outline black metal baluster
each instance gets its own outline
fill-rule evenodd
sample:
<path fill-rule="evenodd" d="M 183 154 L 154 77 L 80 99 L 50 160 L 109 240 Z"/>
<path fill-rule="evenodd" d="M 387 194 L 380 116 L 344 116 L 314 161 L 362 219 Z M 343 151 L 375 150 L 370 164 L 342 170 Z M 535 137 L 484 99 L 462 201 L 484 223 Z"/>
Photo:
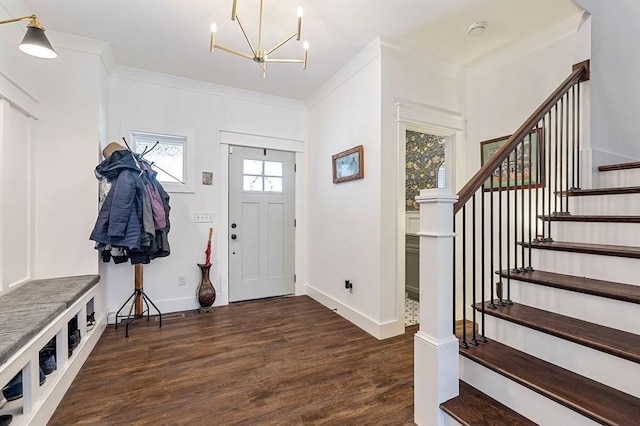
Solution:
<path fill-rule="evenodd" d="M 568 203 L 569 202 L 568 193 L 570 187 L 569 180 L 569 150 L 570 143 L 569 108 L 570 104 L 569 97 L 569 93 L 567 93 L 563 96 L 566 97 L 565 120 L 565 141 L 566 159 L 565 182 L 564 192 L 565 202 L 565 207 L 564 214 L 569 214 L 569 210 Z"/>
<path fill-rule="evenodd" d="M 513 152 L 508 155 L 507 177 L 506 196 L 507 209 L 506 214 L 507 218 L 506 223 L 506 251 L 507 257 L 506 261 L 507 265 L 506 271 L 507 269 L 506 286 L 507 296 L 504 302 L 511 305 L 510 294 L 511 266 L 510 252 L 511 238 L 511 226 L 510 222 L 511 210 L 510 198 L 511 170 L 511 155 Z M 516 159 L 514 157 L 514 165 Z M 514 179 L 514 187 L 516 183 Z M 504 288 L 503 291 L 504 294 Z"/>
<path fill-rule="evenodd" d="M 577 83 L 577 138 L 578 150 L 577 173 L 577 182 L 576 189 L 581 189 L 581 176 L 580 171 L 581 157 L 580 159 L 581 143 L 580 132 L 582 123 L 580 111 L 581 107 L 581 102 L 580 98 L 581 88 L 580 83 Z"/>
<path fill-rule="evenodd" d="M 520 272 L 526 271 L 525 254 L 525 185 L 525 166 L 527 165 L 525 162 L 525 144 L 523 139 L 522 146 L 521 173 L 521 189 L 520 187 L 521 195 L 521 248 L 522 260 Z M 532 132 L 527 136 L 529 139 L 529 159 L 531 156 L 531 152 Z M 531 179 L 531 171 L 528 167 L 529 179 Z M 529 189 L 531 185 L 531 182 L 529 182 Z M 529 203 L 529 209 L 531 206 Z"/>
<path fill-rule="evenodd" d="M 493 176 L 496 172 L 495 169 L 490 179 L 490 244 L 490 275 L 491 295 L 490 300 L 489 307 L 494 308 L 498 307 L 494 304 L 495 288 L 493 278 L 495 272 L 494 267 L 494 258 L 495 254 L 494 247 L 494 240 L 495 236 L 494 227 L 494 181 Z"/>
<path fill-rule="evenodd" d="M 487 340 L 485 336 L 485 299 L 486 295 L 485 290 L 485 250 L 486 246 L 485 241 L 485 229 L 486 225 L 485 218 L 485 201 L 486 195 L 484 185 L 480 188 L 481 200 L 481 278 L 481 300 L 482 304 L 481 319 L 482 326 L 481 333 L 479 340 L 480 342 L 485 343 Z"/>
<path fill-rule="evenodd" d="M 477 302 L 476 265 L 476 254 L 477 250 L 476 241 L 476 224 L 477 220 L 476 197 L 476 192 L 472 196 L 472 207 L 473 211 L 472 216 L 472 287 L 472 296 L 473 300 L 472 311 L 472 338 L 470 342 L 472 345 L 477 346 L 478 344 L 476 327 L 477 321 L 477 313 L 476 306 Z"/>
<path fill-rule="evenodd" d="M 528 265 L 526 269 L 528 271 L 533 271 L 532 264 L 532 233 L 535 229 L 536 234 L 535 238 L 537 238 L 537 227 L 538 221 L 537 214 L 538 203 L 537 194 L 538 190 L 536 188 L 536 195 L 535 210 L 533 210 L 533 206 L 532 189 L 534 181 L 533 176 L 538 183 L 540 178 L 538 170 L 534 175 L 533 170 L 533 160 L 532 160 L 534 149 L 537 154 L 538 163 L 540 161 L 539 142 L 539 127 L 540 123 L 539 122 L 534 130 L 535 142 L 532 135 L 530 138 L 529 151 L 529 162 L 528 166 L 529 174 L 529 181 L 528 194 L 529 198 L 528 202 L 529 210 L 529 217 L 528 250 Z M 533 223 L 535 223 L 535 228 L 533 224 Z"/>
<path fill-rule="evenodd" d="M 498 229 L 499 236 L 498 237 L 498 244 L 499 280 L 498 284 L 499 286 L 497 293 L 498 297 L 498 303 L 501 307 L 504 305 L 503 298 L 502 271 L 503 271 L 502 263 L 503 257 L 502 249 L 503 241 L 503 234 L 502 229 L 503 225 L 502 216 L 503 208 L 502 204 L 503 192 L 503 163 L 501 163 L 499 171 L 499 189 L 498 198 L 499 202 L 498 208 L 499 212 Z"/>
<path fill-rule="evenodd" d="M 559 197 L 559 211 L 557 207 L 555 212 L 562 215 L 564 211 L 563 206 L 563 164 L 564 166 L 563 157 L 563 142 L 564 138 L 563 131 L 563 123 L 564 101 L 564 95 L 559 102 L 560 113 L 559 114 L 559 139 L 555 142 L 558 144 L 559 158 L 558 169 L 559 167 L 558 179 L 559 183 L 560 191 L 556 193 L 556 203 Z"/>
<path fill-rule="evenodd" d="M 555 156 L 554 187 L 554 191 L 552 192 L 550 187 L 549 196 L 549 210 L 548 214 L 549 216 L 547 221 L 548 223 L 548 241 L 552 241 L 551 232 L 551 226 L 552 224 L 551 217 L 554 213 L 553 208 L 554 210 L 556 205 L 557 187 L 557 160 L 558 156 L 557 147 L 557 103 L 553 108 L 554 113 L 553 118 L 554 138 L 550 138 L 550 144 L 554 145 Z M 549 161 L 549 165 L 551 165 L 552 159 L 550 153 Z M 553 207 L 552 204 L 552 194 L 553 196 Z M 550 172 L 551 175 L 551 169 Z"/>
<path fill-rule="evenodd" d="M 577 142 L 577 133 L 576 100 L 576 85 L 571 87 L 572 111 L 572 177 L 571 190 L 576 189 L 576 182 L 577 161 L 579 161 L 578 155 Z"/>
<path fill-rule="evenodd" d="M 462 208 L 462 341 L 459 345 L 464 348 L 468 348 L 467 339 L 466 311 L 467 306 L 466 303 L 466 269 L 467 265 L 466 260 L 466 214 L 466 203 Z"/>
<path fill-rule="evenodd" d="M 453 328 L 452 332 L 455 337 L 456 331 L 456 310 L 457 306 L 456 293 L 457 282 L 456 281 L 456 232 L 455 234 L 456 226 L 456 215 L 454 212 L 453 217 L 453 245 L 452 249 L 453 267 L 453 287 L 453 315 L 452 328 Z"/>
<path fill-rule="evenodd" d="M 546 159 L 546 153 L 548 150 L 546 146 L 546 136 L 548 133 L 546 126 L 546 113 L 542 120 L 542 137 L 539 145 L 537 146 L 541 147 L 542 151 L 538 153 L 538 162 L 537 166 L 538 180 L 541 184 L 539 189 L 536 190 L 536 215 L 540 214 L 540 210 L 538 204 L 539 192 L 541 192 L 541 199 L 542 215 L 544 218 L 545 196 L 547 179 L 546 178 L 546 171 L 547 167 L 545 167 Z M 536 222 L 535 226 L 536 230 L 536 242 L 540 242 L 544 241 L 544 227 L 545 223 L 543 218 L 541 233 L 538 229 L 539 220 L 536 216 Z"/>
<path fill-rule="evenodd" d="M 513 256 L 514 266 L 511 270 L 512 273 L 519 273 L 518 262 L 518 248 L 517 244 L 518 238 L 518 170 L 518 147 L 520 146 L 520 142 L 518 142 L 515 147 L 513 151 L 513 161 L 514 175 L 513 194 L 514 198 L 513 211 Z"/>

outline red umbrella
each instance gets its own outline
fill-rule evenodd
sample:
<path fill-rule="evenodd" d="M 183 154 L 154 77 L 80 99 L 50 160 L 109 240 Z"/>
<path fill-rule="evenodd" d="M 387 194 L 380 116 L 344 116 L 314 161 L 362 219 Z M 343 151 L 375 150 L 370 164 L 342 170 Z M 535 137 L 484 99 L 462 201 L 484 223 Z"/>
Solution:
<path fill-rule="evenodd" d="M 210 260 L 211 250 L 211 241 L 213 232 L 213 228 L 209 228 L 209 234 L 207 246 L 205 252 L 206 257 L 205 260 L 205 265 L 207 266 L 211 264 Z"/>

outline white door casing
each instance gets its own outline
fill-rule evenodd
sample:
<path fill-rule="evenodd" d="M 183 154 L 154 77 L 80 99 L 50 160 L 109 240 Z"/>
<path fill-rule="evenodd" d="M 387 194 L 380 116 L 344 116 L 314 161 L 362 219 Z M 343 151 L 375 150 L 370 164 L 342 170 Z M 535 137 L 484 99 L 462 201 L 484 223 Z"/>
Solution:
<path fill-rule="evenodd" d="M 295 230 L 294 223 L 295 199 L 294 195 L 295 189 L 294 175 L 295 153 L 262 148 L 230 146 L 229 155 L 229 225 L 228 229 L 229 259 L 229 302 L 293 294 L 295 290 L 294 277 L 294 248 Z"/>

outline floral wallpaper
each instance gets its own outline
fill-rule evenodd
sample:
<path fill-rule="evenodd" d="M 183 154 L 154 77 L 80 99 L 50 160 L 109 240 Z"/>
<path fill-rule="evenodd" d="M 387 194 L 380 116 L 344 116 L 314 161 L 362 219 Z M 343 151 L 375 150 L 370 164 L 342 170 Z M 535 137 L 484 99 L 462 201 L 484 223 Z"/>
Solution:
<path fill-rule="evenodd" d="M 406 211 L 415 211 L 419 210 L 418 204 L 416 203 L 415 198 L 421 189 L 436 188 L 438 181 L 438 171 L 440 167 L 444 162 L 445 156 L 444 146 L 442 137 L 413 131 L 406 131 Z"/>

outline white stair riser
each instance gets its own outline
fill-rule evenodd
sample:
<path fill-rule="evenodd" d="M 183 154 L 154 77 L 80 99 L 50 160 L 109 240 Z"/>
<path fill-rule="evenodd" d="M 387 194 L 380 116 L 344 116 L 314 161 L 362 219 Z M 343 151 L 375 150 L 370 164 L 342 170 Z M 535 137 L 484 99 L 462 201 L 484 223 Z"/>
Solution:
<path fill-rule="evenodd" d="M 566 369 L 634 396 L 640 397 L 640 365 L 630 361 L 535 330 L 507 321 L 490 316 L 485 316 L 485 323 L 486 337 Z"/>
<path fill-rule="evenodd" d="M 556 221 L 551 223 L 551 232 L 552 238 L 556 241 L 579 242 L 598 244 L 637 246 L 640 242 L 640 224 L 636 223 L 621 223 L 579 222 L 558 222 Z"/>
<path fill-rule="evenodd" d="M 447 414 L 448 413 L 443 412 L 442 415 L 442 424 L 438 426 L 464 426 L 452 417 Z"/>
<path fill-rule="evenodd" d="M 632 303 L 555 288 L 519 281 L 511 279 L 511 300 L 517 303 L 575 318 L 636 334 L 640 331 L 640 305 Z"/>
<path fill-rule="evenodd" d="M 623 187 L 640 186 L 640 169 L 628 169 L 626 170 L 621 170 L 602 172 L 599 173 L 599 187 Z"/>
<path fill-rule="evenodd" d="M 640 215 L 640 194 L 616 194 L 614 195 L 580 196 L 569 197 L 569 213 L 576 215 Z"/>
<path fill-rule="evenodd" d="M 495 372 L 460 355 L 460 376 L 462 380 L 524 416 L 542 426 L 590 426 L 598 424 L 591 420 Z"/>
<path fill-rule="evenodd" d="M 640 259 L 626 258 L 611 256 L 606 256 L 550 250 L 534 249 L 532 252 L 532 264 L 534 268 L 545 271 L 590 278 L 636 285 L 640 284 Z"/>

